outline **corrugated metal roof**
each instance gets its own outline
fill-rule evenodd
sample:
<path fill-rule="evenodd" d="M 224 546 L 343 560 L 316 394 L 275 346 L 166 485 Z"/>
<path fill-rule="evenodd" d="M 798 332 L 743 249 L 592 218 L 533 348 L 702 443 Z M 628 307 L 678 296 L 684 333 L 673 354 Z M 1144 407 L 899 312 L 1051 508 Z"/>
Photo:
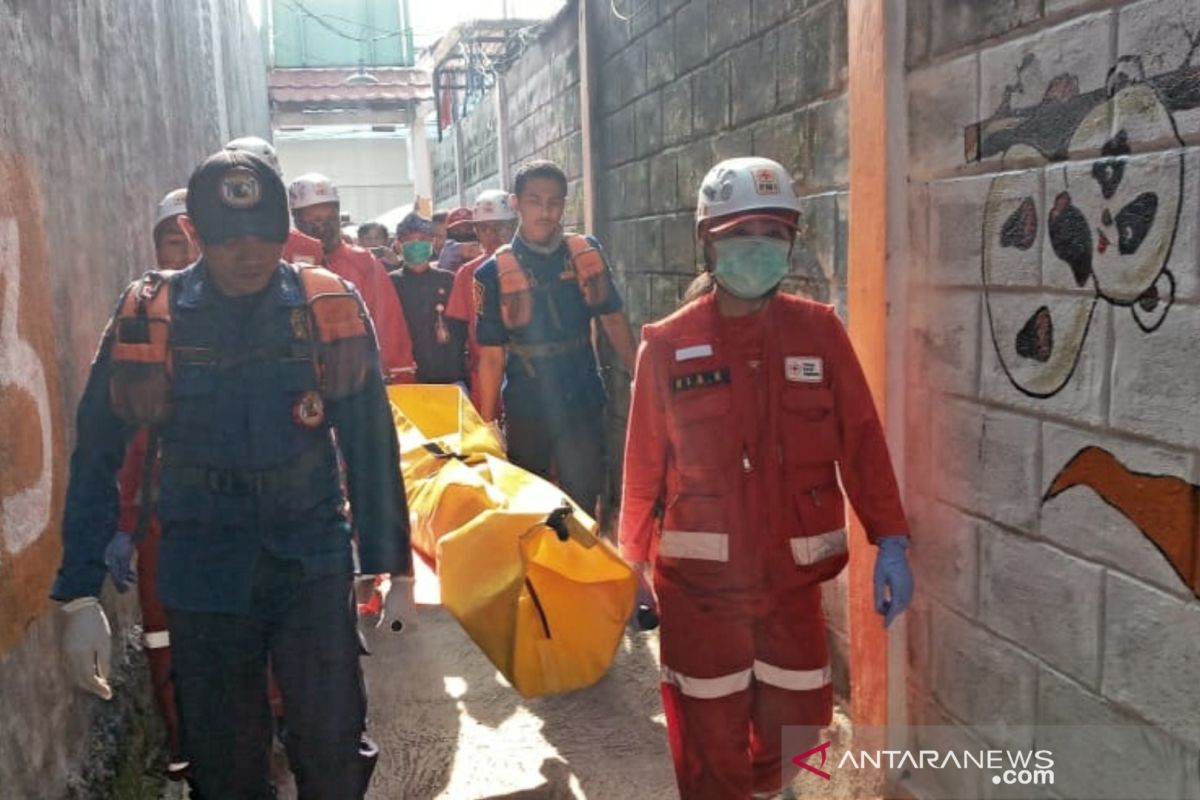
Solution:
<path fill-rule="evenodd" d="M 402 107 L 432 98 L 431 79 L 429 73 L 419 69 L 407 67 L 367 67 L 365 73 L 376 80 L 348 81 L 360 71 L 355 68 L 315 68 L 275 69 L 270 71 L 268 82 L 269 95 L 273 106 L 292 110 L 310 108 L 387 107 Z"/>

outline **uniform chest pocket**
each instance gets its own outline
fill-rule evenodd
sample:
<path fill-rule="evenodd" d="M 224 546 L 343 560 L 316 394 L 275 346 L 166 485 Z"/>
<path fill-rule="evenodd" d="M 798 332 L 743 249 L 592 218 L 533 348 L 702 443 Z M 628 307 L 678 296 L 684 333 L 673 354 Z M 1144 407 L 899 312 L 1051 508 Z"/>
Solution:
<path fill-rule="evenodd" d="M 837 460 L 840 454 L 840 438 L 839 427 L 832 390 L 822 387 L 789 387 L 784 388 L 782 396 L 782 413 L 781 418 L 785 463 L 794 466 L 809 466 L 831 463 Z"/>
<path fill-rule="evenodd" d="M 172 379 L 172 421 L 170 426 L 173 439 L 192 444 L 213 444 L 220 440 L 222 410 L 220 406 L 226 400 L 222 397 L 218 369 L 215 364 L 182 363 L 176 365 Z"/>
<path fill-rule="evenodd" d="M 708 387 L 676 391 L 670 398 L 670 434 L 678 468 L 683 472 L 718 469 L 722 466 L 723 444 L 726 439 L 725 434 L 732 408 L 732 393 L 728 384 Z"/>

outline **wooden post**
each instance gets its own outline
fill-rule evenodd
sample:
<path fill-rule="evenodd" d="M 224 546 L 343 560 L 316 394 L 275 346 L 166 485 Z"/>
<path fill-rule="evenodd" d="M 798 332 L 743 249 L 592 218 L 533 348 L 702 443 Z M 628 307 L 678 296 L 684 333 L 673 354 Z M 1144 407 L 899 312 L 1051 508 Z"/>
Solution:
<path fill-rule="evenodd" d="M 888 433 L 898 478 L 903 488 L 902 394 L 889 395 L 888 387 L 898 385 L 903 360 L 903 264 L 906 243 L 904 33 L 905 0 L 848 0 L 850 212 L 848 292 L 850 334 Z M 868 545 L 860 522 L 854 518 L 849 572 L 851 715 L 856 727 L 895 726 L 900 729 L 906 722 L 904 695 L 905 652 L 903 616 L 886 632 L 873 603 L 873 572 L 877 548 Z"/>

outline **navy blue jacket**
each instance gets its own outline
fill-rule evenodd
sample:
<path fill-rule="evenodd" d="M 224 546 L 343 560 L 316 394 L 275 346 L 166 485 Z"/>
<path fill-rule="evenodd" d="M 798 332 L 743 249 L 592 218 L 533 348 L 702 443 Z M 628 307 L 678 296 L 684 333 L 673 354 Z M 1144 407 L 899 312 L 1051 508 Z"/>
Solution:
<path fill-rule="evenodd" d="M 298 398 L 318 389 L 306 298 L 294 268 L 281 263 L 265 292 L 250 298 L 226 298 L 215 289 L 202 260 L 169 278 L 173 369 L 170 416 L 159 428 L 162 464 L 158 510 L 163 530 L 158 571 L 159 595 L 166 607 L 197 611 L 242 612 L 249 608 L 254 563 L 264 549 L 276 556 L 300 561 L 309 577 L 352 572 L 351 525 L 344 512 L 337 454 L 343 457 L 363 573 L 407 572 L 411 566 L 407 507 L 398 462 L 398 446 L 373 339 L 366 343 L 367 374 L 346 397 L 325 397 L 325 420 L 316 425 L 298 409 Z M 60 601 L 98 594 L 106 573 L 102 552 L 116 529 L 118 506 L 116 476 L 134 428 L 116 415 L 110 399 L 112 324 L 103 338 L 78 410 L 76 448 L 72 456 L 63 527 L 64 558 L 50 596 Z M 325 358 L 339 358 L 335 348 Z"/>

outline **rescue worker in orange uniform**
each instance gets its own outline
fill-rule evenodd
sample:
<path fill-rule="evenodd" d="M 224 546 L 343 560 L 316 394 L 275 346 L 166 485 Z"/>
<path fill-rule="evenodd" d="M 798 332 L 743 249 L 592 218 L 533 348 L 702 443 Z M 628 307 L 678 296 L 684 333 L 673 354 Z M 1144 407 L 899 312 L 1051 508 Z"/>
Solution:
<path fill-rule="evenodd" d="M 183 229 L 179 222 L 179 216 L 186 213 L 186 189 L 172 190 L 160 201 L 152 233 L 155 246 L 156 260 L 159 269 L 172 271 L 182 269 L 199 258 L 199 249 Z"/>
<path fill-rule="evenodd" d="M 284 261 L 300 265 L 322 266 L 324 262 L 324 252 L 320 241 L 292 227 L 280 258 Z M 225 150 L 247 152 L 265 161 L 282 180 L 284 175 L 275 147 L 261 137 L 247 136 L 233 139 L 225 145 Z"/>
<path fill-rule="evenodd" d="M 641 572 L 651 560 L 661 622 L 662 694 L 679 791 L 687 799 L 773 797 L 791 780 L 781 738 L 784 725 L 824 726 L 831 720 L 832 696 L 820 583 L 835 577 L 848 561 L 845 507 L 838 477 L 877 551 L 875 602 L 887 625 L 910 603 L 914 583 L 907 562 L 908 529 L 883 432 L 865 377 L 844 328 L 830 307 L 777 291 L 787 272 L 800 212 L 789 174 L 778 163 L 762 158 L 738 158 L 719 163 L 705 176 L 698 199 L 697 233 L 704 257 L 709 289 L 667 318 L 645 327 L 636 367 L 626 449 L 619 540 L 624 557 Z"/>
<path fill-rule="evenodd" d="M 383 266 L 368 250 L 344 242 L 340 226 L 340 202 L 336 186 L 329 178 L 318 173 L 308 173 L 293 180 L 289 186 L 289 200 L 296 228 L 322 242 L 326 268 L 354 284 L 361 294 L 373 320 L 387 383 L 412 383 L 416 370 L 413 347 L 403 309 Z"/>
<path fill-rule="evenodd" d="M 156 581 L 161 527 L 152 509 L 158 467 L 156 438 L 151 442 L 148 430 L 142 428 L 130 443 L 118 477 L 120 500 L 118 531 L 105 550 L 105 562 L 115 588 L 123 594 L 135 582 L 142 614 L 143 642 L 148 662 L 153 692 L 167 733 L 169 754 L 167 777 L 173 781 L 186 777 L 190 764 L 182 754 L 178 714 L 170 668 L 170 646 L 166 612 L 158 596 Z M 186 189 L 176 189 L 166 195 L 159 204 L 153 232 L 158 268 L 163 271 L 176 271 L 184 268 L 199 258 L 199 248 L 178 221 L 186 212 Z M 137 554 L 135 569 L 133 554 Z"/>
<path fill-rule="evenodd" d="M 472 400 L 476 408 L 480 408 L 478 393 L 478 374 L 479 345 L 476 338 L 475 271 L 502 246 L 511 243 L 517 227 L 517 216 L 511 205 L 508 192 L 496 189 L 482 191 L 476 199 L 472 214 L 472 224 L 483 253 L 457 269 L 446 316 L 467 322 L 467 361 Z"/>

